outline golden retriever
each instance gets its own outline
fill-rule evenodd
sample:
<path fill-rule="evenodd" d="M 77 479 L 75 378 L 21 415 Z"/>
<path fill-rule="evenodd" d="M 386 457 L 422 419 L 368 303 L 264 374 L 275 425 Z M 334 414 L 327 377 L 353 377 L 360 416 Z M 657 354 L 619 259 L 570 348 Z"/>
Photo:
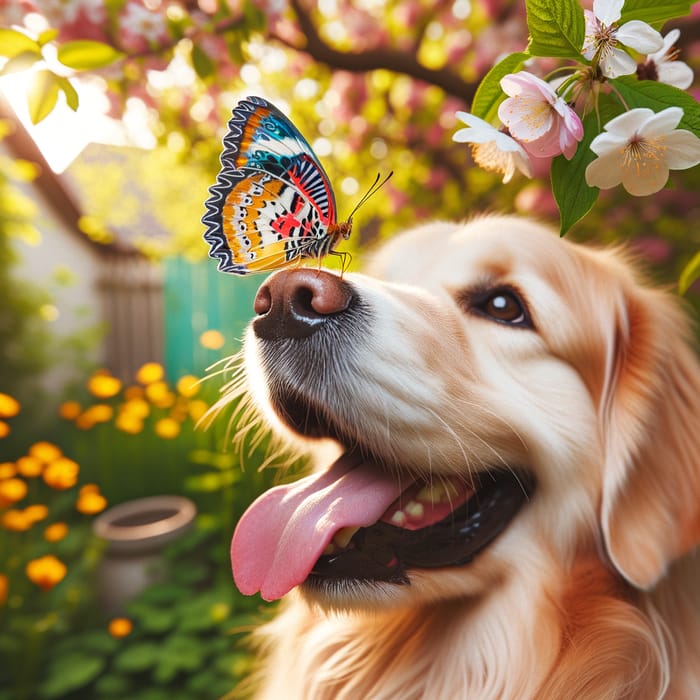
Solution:
<path fill-rule="evenodd" d="M 272 600 L 286 596 L 280 614 L 265 628 L 265 660 L 257 697 L 290 700 L 697 700 L 700 696 L 700 565 L 694 551 L 700 535 L 700 366 L 693 352 L 688 321 L 674 295 L 647 286 L 620 251 L 595 250 L 561 239 L 537 222 L 494 215 L 463 224 L 435 223 L 395 237 L 377 253 L 366 276 L 302 268 L 277 272 L 261 285 L 245 343 L 246 385 L 255 402 L 278 430 L 307 442 L 340 445 L 341 457 L 302 480 L 275 488 L 260 497 L 241 518 L 232 542 L 233 575 L 241 592 Z"/>

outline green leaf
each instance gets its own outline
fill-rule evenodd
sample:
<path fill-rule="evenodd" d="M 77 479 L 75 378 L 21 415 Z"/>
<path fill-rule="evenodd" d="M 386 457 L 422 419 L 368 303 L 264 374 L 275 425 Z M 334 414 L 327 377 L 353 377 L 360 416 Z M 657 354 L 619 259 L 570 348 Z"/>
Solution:
<path fill-rule="evenodd" d="M 620 24 L 635 19 L 659 26 L 668 20 L 690 14 L 691 3 L 687 0 L 673 0 L 661 2 L 658 0 L 626 0 L 622 8 Z"/>
<path fill-rule="evenodd" d="M 496 117 L 499 104 L 506 96 L 500 85 L 500 81 L 504 76 L 518 71 L 522 64 L 529 56 L 525 53 L 515 53 L 507 56 L 491 68 L 482 80 L 477 89 L 472 105 L 472 114 L 488 122 L 492 122 Z"/>
<path fill-rule="evenodd" d="M 58 77 L 57 80 L 59 89 L 64 93 L 67 105 L 74 111 L 76 111 L 79 105 L 79 97 L 76 90 L 67 78 L 63 77 Z"/>
<path fill-rule="evenodd" d="M 49 669 L 48 677 L 41 687 L 41 697 L 46 698 L 60 698 L 75 690 L 82 688 L 94 680 L 104 669 L 105 663 L 103 659 L 88 655 L 77 653 L 55 658 Z"/>
<path fill-rule="evenodd" d="M 629 108 L 646 107 L 658 112 L 670 106 L 677 106 L 683 108 L 684 114 L 679 124 L 679 128 L 688 129 L 700 138 L 700 104 L 690 95 L 679 88 L 656 81 L 641 81 L 625 76 L 610 81 L 623 98 Z"/>
<path fill-rule="evenodd" d="M 134 643 L 126 648 L 114 658 L 114 666 L 116 670 L 132 673 L 144 671 L 155 666 L 159 662 L 161 654 L 160 648 L 157 644 L 150 642 Z"/>
<path fill-rule="evenodd" d="M 33 124 L 37 124 L 45 118 L 53 109 L 57 102 L 59 91 L 59 78 L 55 74 L 48 70 L 42 70 L 35 73 L 32 77 L 27 95 L 27 101 L 30 118 Z"/>
<path fill-rule="evenodd" d="M 40 55 L 40 51 L 41 47 L 39 43 L 25 34 L 16 30 L 7 28 L 0 28 L 0 56 L 11 58 L 25 52 L 32 52 Z"/>
<path fill-rule="evenodd" d="M 584 42 L 585 26 L 583 10 L 578 0 L 526 0 L 527 22 L 530 38 L 528 49 L 528 53 L 534 56 L 557 57 L 566 57 L 582 60 L 581 51 Z"/>
<path fill-rule="evenodd" d="M 197 75 L 201 79 L 205 79 L 215 73 L 215 64 L 206 52 L 197 45 L 195 44 L 192 49 L 191 58 L 193 67 Z"/>
<path fill-rule="evenodd" d="M 59 61 L 65 65 L 76 70 L 92 70 L 104 67 L 122 58 L 125 54 L 102 42 L 91 40 L 77 40 L 68 42 L 59 47 L 57 56 Z"/>
<path fill-rule="evenodd" d="M 681 272 L 678 284 L 679 294 L 684 295 L 695 281 L 700 278 L 700 251 L 698 251 L 691 259 Z"/>

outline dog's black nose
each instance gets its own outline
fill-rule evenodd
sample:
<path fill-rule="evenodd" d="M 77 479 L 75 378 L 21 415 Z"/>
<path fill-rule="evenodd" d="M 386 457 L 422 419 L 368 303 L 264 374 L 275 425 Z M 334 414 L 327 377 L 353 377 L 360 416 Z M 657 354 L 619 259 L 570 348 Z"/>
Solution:
<path fill-rule="evenodd" d="M 322 270 L 315 270 L 308 268 L 299 268 L 291 270 L 283 270 L 274 274 L 263 283 L 257 293 L 254 303 L 254 309 L 258 316 L 253 322 L 253 329 L 257 336 L 264 339 L 299 338 L 306 337 L 318 330 L 330 317 L 343 312 L 348 308 L 353 297 L 351 286 L 336 275 Z"/>

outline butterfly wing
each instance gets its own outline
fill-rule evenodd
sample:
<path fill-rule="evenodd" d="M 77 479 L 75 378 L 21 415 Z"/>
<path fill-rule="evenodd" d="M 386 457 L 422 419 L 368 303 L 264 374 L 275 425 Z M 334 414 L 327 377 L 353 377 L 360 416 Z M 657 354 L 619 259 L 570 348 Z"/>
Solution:
<path fill-rule="evenodd" d="M 259 97 L 249 97 L 234 108 L 221 157 L 221 170 L 205 204 L 207 210 L 202 222 L 208 227 L 203 237 L 210 245 L 210 256 L 219 260 L 218 270 L 239 274 L 277 269 L 292 264 L 298 257 L 318 255 L 329 239 L 328 229 L 336 224 L 336 205 L 328 176 L 306 140 L 291 122 L 275 107 Z"/>

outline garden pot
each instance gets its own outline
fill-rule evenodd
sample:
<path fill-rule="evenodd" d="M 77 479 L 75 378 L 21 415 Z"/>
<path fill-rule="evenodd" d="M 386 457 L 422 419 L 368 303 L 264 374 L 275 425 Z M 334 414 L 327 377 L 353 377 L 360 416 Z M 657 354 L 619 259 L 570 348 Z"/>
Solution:
<path fill-rule="evenodd" d="M 111 507 L 96 518 L 93 524 L 94 533 L 106 542 L 104 555 L 97 569 L 97 592 L 99 602 L 106 612 L 111 615 L 124 613 L 124 605 L 150 584 L 165 580 L 167 574 L 165 562 L 162 556 L 163 549 L 191 529 L 196 513 L 196 508 L 193 502 L 181 496 L 164 495 L 133 500 Z"/>

